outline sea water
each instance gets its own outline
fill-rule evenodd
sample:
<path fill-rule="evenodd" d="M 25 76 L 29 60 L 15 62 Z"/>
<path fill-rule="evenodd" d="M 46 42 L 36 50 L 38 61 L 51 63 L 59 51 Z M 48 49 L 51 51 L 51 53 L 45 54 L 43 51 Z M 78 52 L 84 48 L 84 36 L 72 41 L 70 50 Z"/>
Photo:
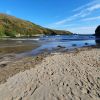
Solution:
<path fill-rule="evenodd" d="M 57 48 L 64 48 L 66 51 L 66 49 L 69 50 L 71 49 L 85 47 L 90 46 L 94 46 L 98 44 L 99 43 L 96 43 L 97 38 L 96 40 L 95 36 L 91 35 L 51 35 L 47 36 L 43 36 L 39 37 L 39 39 L 37 40 L 39 44 L 41 44 L 38 48 L 34 49 L 29 52 L 25 53 L 27 52 L 23 53 L 23 55 L 34 55 L 45 52 L 45 51 L 49 51 L 51 52 L 57 50 Z M 98 40 L 100 40 L 99 38 Z"/>
<path fill-rule="evenodd" d="M 26 45 L 26 44 L 29 45 L 29 44 L 34 45 L 38 45 L 37 48 L 33 48 L 32 50 L 26 52 L 22 51 L 24 52 L 20 54 L 23 55 L 35 55 L 42 52 L 46 52 L 44 51 L 47 50 L 51 52 L 59 47 L 62 48 L 67 49 L 71 50 L 69 49 L 80 48 L 85 46 L 89 46 L 98 45 L 100 40 L 100 39 L 95 38 L 95 36 L 91 35 L 50 35 L 48 36 L 42 36 L 35 38 L 12 38 L 5 40 L 1 40 L 0 43 L 1 47 L 4 46 L 17 46 L 18 44 L 23 45 L 23 44 Z"/>

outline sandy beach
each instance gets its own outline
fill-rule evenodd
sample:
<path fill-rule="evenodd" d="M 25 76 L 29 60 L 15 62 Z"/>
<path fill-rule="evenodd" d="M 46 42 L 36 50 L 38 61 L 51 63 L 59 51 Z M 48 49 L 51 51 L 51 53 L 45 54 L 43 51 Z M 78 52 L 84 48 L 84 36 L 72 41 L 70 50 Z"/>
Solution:
<path fill-rule="evenodd" d="M 84 48 L 73 51 L 75 52 L 52 53 L 48 55 L 43 55 L 35 57 L 30 57 L 24 58 L 18 61 L 16 61 L 3 67 L 0 67 L 0 100 L 100 100 L 100 49 L 98 48 Z"/>
<path fill-rule="evenodd" d="M 0 100 L 100 100 L 100 0 L 38 0 L 14 0 L 10 2 L 12 0 L 1 0 L 0 5 Z"/>

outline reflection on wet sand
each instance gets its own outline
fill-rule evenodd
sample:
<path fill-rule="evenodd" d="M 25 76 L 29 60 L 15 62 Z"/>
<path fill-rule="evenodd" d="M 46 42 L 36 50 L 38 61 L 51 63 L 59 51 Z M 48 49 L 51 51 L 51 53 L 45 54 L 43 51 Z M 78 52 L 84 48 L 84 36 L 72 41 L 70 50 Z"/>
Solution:
<path fill-rule="evenodd" d="M 95 44 L 100 46 L 100 36 L 96 36 L 95 42 L 97 43 Z"/>
<path fill-rule="evenodd" d="M 13 53 L 18 54 L 16 53 L 21 53 L 25 52 L 30 51 L 38 47 L 37 45 L 17 45 L 15 46 L 10 46 L 0 47 L 0 54 L 4 54 Z"/>

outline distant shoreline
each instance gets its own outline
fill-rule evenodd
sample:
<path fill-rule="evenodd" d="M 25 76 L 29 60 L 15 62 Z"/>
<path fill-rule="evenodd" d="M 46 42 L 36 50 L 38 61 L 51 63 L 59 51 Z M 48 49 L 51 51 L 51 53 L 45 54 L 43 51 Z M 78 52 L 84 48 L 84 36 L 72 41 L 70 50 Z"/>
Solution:
<path fill-rule="evenodd" d="M 96 36 L 93 34 L 61 34 L 51 35 L 47 35 L 41 34 L 43 35 L 39 34 L 37 35 L 30 36 L 26 36 L 14 37 L 8 37 L 10 36 L 6 37 L 0 37 L 0 40 L 37 40 L 42 37 L 51 36 L 71 36 L 75 35 L 82 36 Z M 71 39 L 74 40 L 76 39 Z M 77 38 L 76 40 L 78 40 Z M 70 39 L 69 38 L 69 40 L 70 40 Z M 84 39 L 83 38 L 83 40 L 84 40 Z"/>

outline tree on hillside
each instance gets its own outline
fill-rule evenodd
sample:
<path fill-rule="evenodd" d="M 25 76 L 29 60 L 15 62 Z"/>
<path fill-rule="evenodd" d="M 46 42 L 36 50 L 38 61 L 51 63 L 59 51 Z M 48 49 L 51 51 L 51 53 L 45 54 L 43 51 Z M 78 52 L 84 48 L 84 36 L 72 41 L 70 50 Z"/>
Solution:
<path fill-rule="evenodd" d="M 1 24 L 0 26 L 0 37 L 5 36 L 5 31 L 3 26 Z"/>
<path fill-rule="evenodd" d="M 16 31 L 11 30 L 7 29 L 5 31 L 5 35 L 8 36 L 12 37 L 16 37 Z"/>

